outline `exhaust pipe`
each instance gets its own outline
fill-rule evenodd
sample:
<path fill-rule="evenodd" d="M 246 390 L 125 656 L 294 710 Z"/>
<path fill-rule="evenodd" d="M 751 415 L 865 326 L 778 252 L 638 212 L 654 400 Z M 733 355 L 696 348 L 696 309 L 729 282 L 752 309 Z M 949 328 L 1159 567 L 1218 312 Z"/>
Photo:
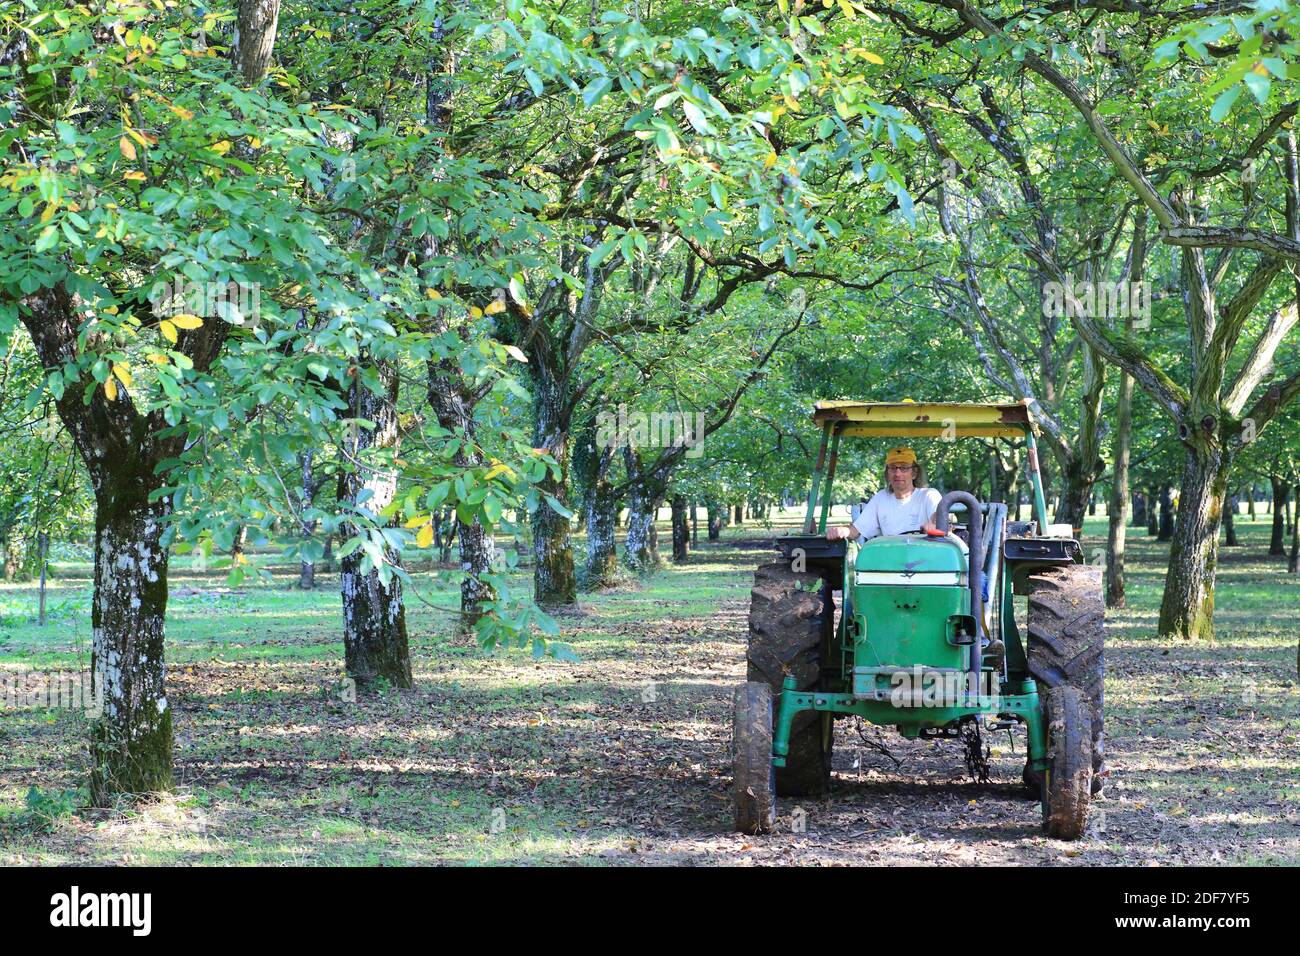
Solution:
<path fill-rule="evenodd" d="M 983 617 L 983 520 L 979 502 L 971 493 L 957 490 L 944 495 L 937 509 L 936 526 L 945 535 L 949 533 L 949 510 L 952 505 L 959 502 L 965 505 L 969 514 L 968 533 L 968 556 L 971 611 L 975 625 L 969 661 L 969 670 L 975 693 L 979 693 L 982 656 L 980 628 Z"/>

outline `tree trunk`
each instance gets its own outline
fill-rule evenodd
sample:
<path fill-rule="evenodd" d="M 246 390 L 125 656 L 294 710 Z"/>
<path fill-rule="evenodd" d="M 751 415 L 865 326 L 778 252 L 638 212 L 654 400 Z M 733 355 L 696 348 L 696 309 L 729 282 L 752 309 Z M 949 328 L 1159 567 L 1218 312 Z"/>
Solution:
<path fill-rule="evenodd" d="M 618 563 L 616 544 L 615 516 L 619 509 L 619 496 L 608 478 L 615 448 L 610 446 L 597 449 L 598 455 L 593 462 L 595 466 L 589 480 L 586 498 L 587 556 L 584 574 L 586 588 L 592 590 L 611 585 L 618 577 Z"/>
<path fill-rule="evenodd" d="M 1300 520 L 1296 520 L 1293 524 L 1292 529 L 1292 539 L 1291 548 L 1288 560 L 1288 573 L 1300 573 Z M 1294 481 L 1294 486 L 1300 488 L 1300 475 L 1297 475 Z"/>
<path fill-rule="evenodd" d="M 312 540 L 318 523 L 316 519 L 307 519 L 306 512 L 314 506 L 315 488 L 313 466 L 313 453 L 309 450 L 302 453 L 300 457 L 301 482 L 300 497 L 300 533 L 304 544 Z M 301 558 L 299 587 L 303 590 L 313 590 L 315 582 L 315 562 L 308 555 Z"/>
<path fill-rule="evenodd" d="M 140 468 L 136 475 L 110 474 L 97 491 L 91 670 L 97 708 L 102 700 L 102 714 L 92 723 L 91 803 L 105 807 L 118 792 L 136 794 L 169 789 L 172 781 L 172 718 L 166 695 L 166 672 L 164 660 L 164 625 L 168 598 L 167 575 L 169 554 L 160 542 L 168 509 L 165 498 L 151 504 L 146 499 L 157 483 L 150 469 Z"/>
<path fill-rule="evenodd" d="M 239 564 L 245 553 L 248 535 L 247 525 L 240 524 L 234 536 L 230 553 L 232 559 L 235 564 Z"/>
<path fill-rule="evenodd" d="M 1159 504 L 1158 506 L 1159 493 L 1158 489 L 1152 488 L 1146 493 L 1147 505 L 1146 509 L 1147 515 L 1147 527 L 1148 535 L 1153 536 L 1158 536 L 1159 532 Z"/>
<path fill-rule="evenodd" d="M 1134 491 L 1131 496 L 1132 500 L 1132 523 L 1134 527 L 1143 527 L 1146 523 L 1146 497 L 1141 491 Z"/>
<path fill-rule="evenodd" d="M 364 549 L 358 548 L 341 559 L 341 591 L 343 604 L 345 653 L 347 672 L 361 690 L 371 687 L 382 679 L 402 689 L 413 686 L 401 578 L 388 574 L 386 583 L 376 567 L 363 574 Z M 386 461 L 368 461 L 363 453 L 371 449 L 395 451 L 398 440 L 397 401 L 399 380 L 395 364 L 385 360 L 373 364 L 385 392 L 379 395 L 362 385 L 357 375 L 349 389 L 349 416 L 374 422 L 374 429 L 357 428 L 351 456 L 367 463 L 342 476 L 341 496 L 379 522 L 378 514 L 394 500 L 398 478 Z M 388 564 L 400 567 L 401 554 L 379 536 L 378 529 L 368 534 Z M 366 533 L 351 526 L 347 534 Z M 367 490 L 371 494 L 363 501 L 358 501 Z"/>
<path fill-rule="evenodd" d="M 1251 522 L 1254 523 L 1257 519 L 1256 498 L 1257 500 L 1257 489 L 1254 483 L 1249 486 L 1248 493 L 1248 514 Z"/>
<path fill-rule="evenodd" d="M 706 502 L 707 539 L 710 541 L 716 541 L 720 539 L 722 524 L 723 510 L 714 502 L 711 500 Z"/>
<path fill-rule="evenodd" d="M 1175 532 L 1174 527 L 1174 517 L 1170 485 L 1166 484 L 1161 489 L 1160 499 L 1158 541 L 1168 541 L 1172 539 Z"/>
<path fill-rule="evenodd" d="M 692 498 L 690 504 L 691 542 L 692 546 L 698 546 L 698 532 L 699 528 L 698 515 L 698 500 Z"/>
<path fill-rule="evenodd" d="M 1130 499 L 1128 478 L 1132 427 L 1132 404 L 1133 380 L 1128 374 L 1121 374 L 1119 388 L 1112 482 L 1108 510 L 1108 540 L 1106 554 L 1106 602 L 1109 607 L 1122 608 L 1126 606 L 1125 581 L 1124 577 L 1127 523 L 1126 510 Z"/>
<path fill-rule="evenodd" d="M 1272 489 L 1272 530 L 1268 555 L 1285 555 L 1285 511 L 1289 490 L 1289 486 L 1285 479 L 1273 474 L 1270 478 Z"/>
<path fill-rule="evenodd" d="M 658 569 L 661 564 L 657 544 L 656 514 L 665 490 L 654 474 L 643 469 L 639 454 L 634 448 L 624 446 L 624 456 L 628 478 L 628 519 L 623 558 L 624 565 L 635 573 L 646 574 Z"/>
<path fill-rule="evenodd" d="M 534 446 L 546 449 L 559 464 L 560 474 L 557 478 L 548 470 L 544 479 L 535 486 L 543 499 L 531 515 L 534 553 L 534 601 L 544 609 L 576 605 L 577 587 L 571 541 L 571 519 L 556 512 L 545 500 L 545 496 L 550 495 L 567 508 L 569 454 L 568 415 L 563 387 L 544 369 L 533 368 L 534 400 L 536 415 Z"/>
<path fill-rule="evenodd" d="M 255 85 L 266 73 L 270 65 L 276 34 L 281 0 L 241 0 L 238 6 L 238 14 L 232 56 L 246 84 L 250 86 Z"/>
<path fill-rule="evenodd" d="M 1206 449 L 1188 450 L 1180 491 L 1178 520 L 1173 530 L 1169 562 L 1159 620 L 1160 636 L 1187 639 L 1213 639 L 1214 592 L 1219 530 L 1231 462 L 1215 445 Z M 1168 498 L 1167 489 L 1162 501 L 1162 508 Z"/>
<path fill-rule="evenodd" d="M 1225 547 L 1235 547 L 1239 545 L 1235 527 L 1235 519 L 1238 502 L 1238 494 L 1234 493 L 1228 500 L 1224 518 L 1225 534 Z"/>
<path fill-rule="evenodd" d="M 689 560 L 689 533 L 687 513 L 688 506 L 687 499 L 682 494 L 676 494 L 671 498 L 672 518 L 672 529 L 673 561 L 678 564 L 685 563 Z"/>
<path fill-rule="evenodd" d="M 428 361 L 426 368 L 427 399 L 441 427 L 459 440 L 451 463 L 464 471 L 482 465 L 482 455 L 478 452 L 477 429 L 472 400 L 466 393 L 465 380 L 457 362 L 449 358 Z M 497 593 L 485 578 L 493 569 L 496 558 L 495 544 L 492 535 L 476 515 L 471 523 L 457 522 L 460 561 L 462 574 L 460 589 L 460 630 L 466 631 L 474 628 L 484 614 L 484 604 L 497 600 Z"/>
<path fill-rule="evenodd" d="M 735 504 L 733 510 L 734 514 L 733 523 L 736 527 L 742 527 L 744 518 L 743 505 L 741 504 Z"/>

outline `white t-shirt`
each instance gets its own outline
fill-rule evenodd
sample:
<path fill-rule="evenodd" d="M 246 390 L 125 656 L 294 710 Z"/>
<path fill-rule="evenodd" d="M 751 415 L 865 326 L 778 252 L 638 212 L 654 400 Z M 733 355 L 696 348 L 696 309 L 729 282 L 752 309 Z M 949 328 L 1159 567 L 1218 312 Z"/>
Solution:
<path fill-rule="evenodd" d="M 892 535 L 921 530 L 923 524 L 929 522 L 937 509 L 942 497 L 937 488 L 915 488 L 908 498 L 899 500 L 889 488 L 878 491 L 863 508 L 852 523 L 863 539 L 884 535 Z"/>

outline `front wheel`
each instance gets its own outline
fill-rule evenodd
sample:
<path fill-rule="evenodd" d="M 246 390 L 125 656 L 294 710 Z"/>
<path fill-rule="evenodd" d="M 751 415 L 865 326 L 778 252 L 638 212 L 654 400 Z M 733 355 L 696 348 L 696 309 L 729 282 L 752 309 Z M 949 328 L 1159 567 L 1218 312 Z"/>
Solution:
<path fill-rule="evenodd" d="M 1087 699 L 1077 687 L 1062 685 L 1049 690 L 1045 696 L 1044 709 L 1048 763 L 1041 785 L 1041 797 L 1045 830 L 1050 837 L 1068 840 L 1078 839 L 1085 831 L 1090 807 L 1093 767 L 1091 709 Z"/>
<path fill-rule="evenodd" d="M 735 691 L 733 729 L 733 800 L 735 829 L 741 833 L 754 834 L 770 832 L 775 822 L 776 799 L 775 790 L 775 769 L 773 763 L 773 696 L 768 683 L 752 681 L 739 686 Z"/>

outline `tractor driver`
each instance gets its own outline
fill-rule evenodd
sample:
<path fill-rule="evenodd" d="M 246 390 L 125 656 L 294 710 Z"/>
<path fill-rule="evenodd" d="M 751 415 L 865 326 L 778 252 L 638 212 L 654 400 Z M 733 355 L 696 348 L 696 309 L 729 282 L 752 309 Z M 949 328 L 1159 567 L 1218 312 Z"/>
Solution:
<path fill-rule="evenodd" d="M 923 470 L 911 448 L 904 446 L 890 449 L 886 456 L 886 487 L 877 492 L 861 510 L 852 524 L 828 528 L 826 537 L 831 540 L 847 540 L 867 539 L 881 535 L 895 535 L 917 530 L 927 532 L 936 530 L 937 509 L 942 497 L 938 490 L 926 486 Z"/>

